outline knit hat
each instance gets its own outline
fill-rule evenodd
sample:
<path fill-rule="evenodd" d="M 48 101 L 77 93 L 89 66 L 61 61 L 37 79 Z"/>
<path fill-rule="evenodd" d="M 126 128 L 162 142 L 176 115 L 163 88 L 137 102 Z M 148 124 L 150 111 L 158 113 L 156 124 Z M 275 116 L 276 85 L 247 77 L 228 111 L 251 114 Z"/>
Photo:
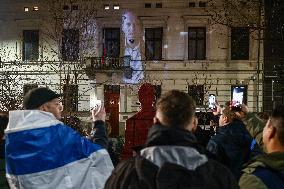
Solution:
<path fill-rule="evenodd" d="M 61 96 L 53 91 L 47 88 L 43 88 L 43 87 L 41 88 L 36 88 L 31 90 L 24 96 L 23 101 L 23 105 L 24 109 L 30 110 L 32 109 L 36 109 L 38 108 L 45 103 L 50 101 Z"/>

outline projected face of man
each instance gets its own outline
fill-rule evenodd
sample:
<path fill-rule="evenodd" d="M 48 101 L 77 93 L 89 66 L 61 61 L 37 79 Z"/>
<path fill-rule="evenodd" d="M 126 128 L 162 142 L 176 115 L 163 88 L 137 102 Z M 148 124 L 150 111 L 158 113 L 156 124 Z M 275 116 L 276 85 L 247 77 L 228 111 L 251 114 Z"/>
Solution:
<path fill-rule="evenodd" d="M 122 17 L 122 31 L 124 32 L 125 36 L 126 42 L 131 48 L 135 48 L 139 43 L 139 35 L 140 29 L 137 18 L 133 13 L 129 12 L 126 12 Z"/>

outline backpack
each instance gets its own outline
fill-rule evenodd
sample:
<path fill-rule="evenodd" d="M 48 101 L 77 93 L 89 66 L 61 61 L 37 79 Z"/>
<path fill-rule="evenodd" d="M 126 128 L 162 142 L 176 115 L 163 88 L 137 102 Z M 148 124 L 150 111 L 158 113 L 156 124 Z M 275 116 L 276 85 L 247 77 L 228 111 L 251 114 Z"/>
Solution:
<path fill-rule="evenodd" d="M 140 156 L 136 156 L 122 162 L 118 164 L 112 174 L 108 179 L 105 186 L 105 189 L 114 189 L 112 188 L 121 189 L 127 189 L 131 188 L 140 189 L 150 189 L 155 188 L 155 175 L 156 175 L 159 168 L 156 165 Z M 147 175 L 143 174 L 137 167 L 142 167 L 147 170 Z"/>
<path fill-rule="evenodd" d="M 280 171 L 278 171 L 268 168 L 263 167 L 259 167 L 253 172 L 253 176 L 254 175 L 261 179 L 261 181 L 265 184 L 268 189 L 283 189 L 284 187 L 284 170 Z"/>
<path fill-rule="evenodd" d="M 166 162 L 162 167 L 159 167 L 150 161 L 140 156 L 136 156 L 117 165 L 117 166 L 107 181 L 105 185 L 105 189 L 174 189 L 219 189 L 223 188 L 230 189 L 237 189 L 238 187 L 237 182 L 227 169 L 218 163 L 210 160 L 203 167 L 202 165 L 195 170 L 189 170 L 186 168 L 179 165 Z M 216 173 L 221 173 L 226 174 L 222 176 Z"/>

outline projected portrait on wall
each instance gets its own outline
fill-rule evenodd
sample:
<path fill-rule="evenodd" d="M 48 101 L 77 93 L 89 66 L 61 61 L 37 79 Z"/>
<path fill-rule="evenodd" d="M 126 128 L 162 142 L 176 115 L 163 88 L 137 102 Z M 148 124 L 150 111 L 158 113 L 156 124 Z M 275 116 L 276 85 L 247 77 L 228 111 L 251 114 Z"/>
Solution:
<path fill-rule="evenodd" d="M 125 38 L 124 56 L 130 56 L 131 60 L 127 68 L 126 68 L 124 73 L 123 80 L 125 83 L 129 83 L 133 84 L 137 83 L 143 79 L 144 77 L 142 62 L 141 49 L 141 33 L 142 33 L 139 21 L 138 21 L 137 17 L 134 13 L 130 12 L 125 12 L 122 16 L 122 30 L 124 34 Z"/>

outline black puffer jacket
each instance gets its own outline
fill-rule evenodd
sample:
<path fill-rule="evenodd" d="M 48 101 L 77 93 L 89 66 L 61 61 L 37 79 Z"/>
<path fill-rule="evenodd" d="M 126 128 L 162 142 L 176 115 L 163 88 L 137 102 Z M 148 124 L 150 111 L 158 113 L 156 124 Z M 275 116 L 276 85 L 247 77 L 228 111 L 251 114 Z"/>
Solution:
<path fill-rule="evenodd" d="M 124 189 L 129 188 L 142 189 L 164 189 L 187 188 L 203 189 L 207 188 L 214 189 L 223 189 L 239 188 L 237 182 L 232 174 L 227 168 L 216 162 L 207 158 L 206 152 L 202 147 L 198 145 L 196 139 L 193 134 L 186 130 L 175 128 L 168 128 L 159 125 L 155 125 L 149 130 L 148 139 L 146 143 L 146 148 L 141 151 L 141 156 L 124 161 L 117 166 L 108 180 L 105 186 L 106 189 Z"/>
<path fill-rule="evenodd" d="M 246 129 L 244 124 L 240 121 L 235 121 L 225 126 L 219 127 L 216 133 L 216 135 L 211 138 L 207 146 L 207 150 L 214 154 L 218 160 L 230 169 L 237 179 L 240 177 L 242 166 L 245 163 L 249 160 L 250 152 L 250 146 L 253 139 L 249 133 Z"/>

